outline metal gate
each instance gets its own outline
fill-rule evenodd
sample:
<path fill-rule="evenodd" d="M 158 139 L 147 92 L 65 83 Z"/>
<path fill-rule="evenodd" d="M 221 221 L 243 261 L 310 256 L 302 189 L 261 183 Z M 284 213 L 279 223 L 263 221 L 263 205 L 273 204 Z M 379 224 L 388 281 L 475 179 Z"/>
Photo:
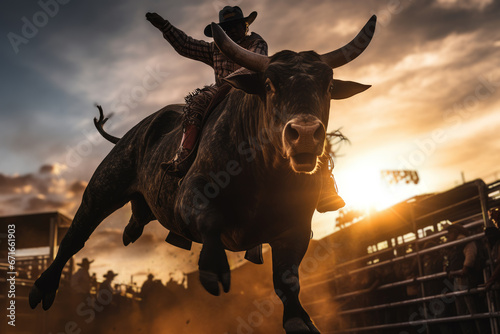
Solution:
<path fill-rule="evenodd" d="M 487 292 L 482 284 L 490 277 L 492 270 L 491 253 L 484 236 L 484 228 L 490 225 L 487 214 L 488 209 L 500 206 L 500 181 L 487 185 L 481 180 L 476 180 L 442 193 L 416 197 L 344 228 L 318 242 L 312 242 L 306 258 L 319 254 L 319 248 L 329 248 L 332 255 L 312 270 L 301 269 L 302 297 L 304 305 L 323 333 L 457 333 L 469 331 L 483 333 L 499 333 L 498 316 L 500 318 L 499 291 L 494 288 Z M 453 277 L 459 272 L 447 271 L 444 265 L 467 244 L 473 242 L 478 250 L 475 274 L 467 276 L 469 285 L 460 287 L 464 280 Z M 448 241 L 446 227 L 451 224 L 460 224 L 471 234 L 459 240 Z"/>

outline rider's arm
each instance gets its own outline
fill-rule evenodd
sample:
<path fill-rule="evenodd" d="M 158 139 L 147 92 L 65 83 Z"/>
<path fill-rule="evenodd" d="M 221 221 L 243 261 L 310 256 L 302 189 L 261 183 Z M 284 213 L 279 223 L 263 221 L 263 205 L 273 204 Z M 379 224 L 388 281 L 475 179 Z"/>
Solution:
<path fill-rule="evenodd" d="M 195 39 L 187 35 L 182 31 L 172 25 L 169 21 L 165 21 L 165 23 L 161 29 L 164 37 L 181 56 L 200 61 L 212 67 L 213 67 L 213 60 L 214 44 L 204 41 Z"/>

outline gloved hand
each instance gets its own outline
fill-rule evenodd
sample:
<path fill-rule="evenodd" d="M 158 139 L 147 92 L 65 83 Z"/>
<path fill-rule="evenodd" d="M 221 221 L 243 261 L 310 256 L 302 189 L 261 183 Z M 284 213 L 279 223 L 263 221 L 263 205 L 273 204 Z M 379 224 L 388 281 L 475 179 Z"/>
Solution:
<path fill-rule="evenodd" d="M 154 26 L 159 29 L 161 29 L 164 25 L 166 22 L 160 15 L 156 13 L 152 13 L 148 12 L 147 14 L 146 12 L 146 19 Z"/>

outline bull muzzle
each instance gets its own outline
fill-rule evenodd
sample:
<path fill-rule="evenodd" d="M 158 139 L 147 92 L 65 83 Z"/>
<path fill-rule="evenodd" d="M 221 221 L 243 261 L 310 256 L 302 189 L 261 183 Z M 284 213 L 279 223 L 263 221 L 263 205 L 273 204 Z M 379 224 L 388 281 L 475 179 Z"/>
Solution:
<path fill-rule="evenodd" d="M 283 131 L 283 145 L 286 157 L 290 159 L 291 166 L 295 172 L 309 173 L 315 170 L 317 163 L 317 159 L 323 152 L 326 135 L 326 131 L 322 122 L 315 117 L 313 117 L 306 119 L 293 119 L 286 124 Z"/>

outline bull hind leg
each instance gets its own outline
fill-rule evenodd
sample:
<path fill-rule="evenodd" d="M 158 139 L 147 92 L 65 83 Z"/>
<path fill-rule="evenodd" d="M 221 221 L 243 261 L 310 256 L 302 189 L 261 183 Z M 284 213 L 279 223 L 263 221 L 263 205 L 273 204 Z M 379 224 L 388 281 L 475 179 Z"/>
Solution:
<path fill-rule="evenodd" d="M 187 190 L 179 196 L 179 213 L 186 223 L 195 227 L 201 239 L 202 245 L 198 264 L 199 270 L 199 278 L 202 285 L 210 294 L 218 296 L 220 292 L 219 284 L 222 284 L 223 292 L 228 292 L 230 288 L 230 270 L 224 246 L 221 239 L 221 233 L 223 229 L 223 225 L 226 220 L 223 214 L 224 210 L 219 208 L 216 203 L 198 203 L 197 200 L 199 189 L 203 189 L 207 181 L 204 177 L 198 176 L 187 177 L 181 187 Z"/>
<path fill-rule="evenodd" d="M 122 239 L 125 246 L 130 245 L 128 244 L 133 243 L 142 235 L 144 228 L 148 223 L 156 218 L 149 207 L 144 198 L 141 194 L 135 194 L 131 202 L 132 210 L 132 214 L 130 220 L 128 224 L 124 230 Z"/>
<path fill-rule="evenodd" d="M 87 187 L 83 195 L 82 202 L 76 213 L 71 225 L 61 242 L 55 259 L 51 264 L 41 275 L 35 282 L 29 294 L 29 301 L 31 308 L 35 308 L 41 301 L 44 310 L 49 309 L 55 298 L 56 292 L 58 288 L 62 271 L 68 260 L 82 248 L 92 233 L 103 220 L 112 213 L 127 203 L 130 199 L 130 194 L 129 185 L 126 181 L 131 179 L 132 174 L 124 168 L 120 173 L 116 173 L 114 169 L 106 168 L 109 164 L 101 164 L 94 174 Z"/>

